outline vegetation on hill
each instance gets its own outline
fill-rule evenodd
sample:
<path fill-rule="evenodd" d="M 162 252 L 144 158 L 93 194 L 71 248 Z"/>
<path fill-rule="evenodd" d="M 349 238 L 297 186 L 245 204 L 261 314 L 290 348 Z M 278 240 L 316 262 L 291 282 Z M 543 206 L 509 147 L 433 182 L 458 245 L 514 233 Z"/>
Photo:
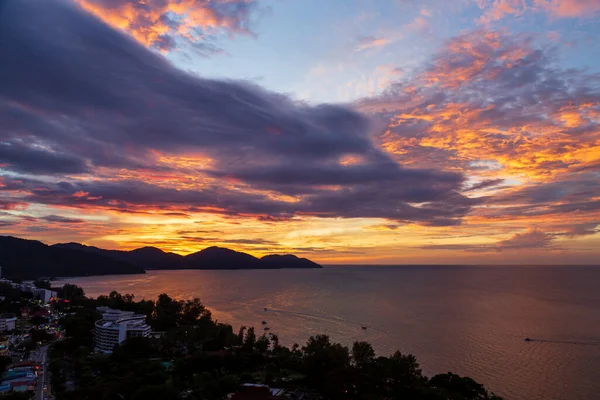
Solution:
<path fill-rule="evenodd" d="M 124 274 L 137 274 L 145 272 L 143 268 L 124 262 L 109 258 L 103 255 L 70 249 L 48 246 L 38 241 L 28 240 L 7 236 L 0 236 L 0 264 L 3 276 L 12 279 L 34 279 L 42 277 L 65 277 L 95 275 Z"/>
<path fill-rule="evenodd" d="M 321 268 L 320 265 L 305 258 L 300 258 L 290 254 L 284 255 L 268 255 L 259 259 L 249 254 L 221 247 L 212 246 L 191 254 L 184 256 L 173 253 L 166 252 L 154 247 L 145 247 L 129 251 L 107 250 L 75 243 L 54 244 L 53 247 L 70 249 L 88 252 L 101 255 L 132 264 L 145 269 L 270 269 L 293 268 Z"/>
<path fill-rule="evenodd" d="M 127 400 L 224 399 L 228 393 L 235 392 L 241 383 L 264 383 L 274 387 L 299 389 L 312 395 L 313 399 L 374 399 L 451 400 L 500 400 L 480 384 L 469 378 L 450 373 L 427 377 L 423 374 L 414 356 L 397 352 L 388 357 L 377 356 L 369 342 L 355 342 L 351 348 L 332 342 L 326 334 L 310 337 L 304 346 L 295 345 L 290 348 L 281 345 L 276 334 L 258 335 L 254 328 L 242 327 L 235 333 L 232 326 L 214 321 L 209 310 L 197 299 L 186 301 L 177 301 L 162 293 L 156 301 L 134 301 L 134 295 L 114 293 L 90 300 L 81 295 L 71 300 L 71 315 L 62 321 L 67 339 L 56 344 L 51 351 L 50 369 L 57 400 L 87 399 L 92 400 L 122 399 Z M 93 354 L 93 324 L 99 317 L 95 308 L 101 305 L 144 314 L 154 330 L 164 332 L 159 338 L 132 338 L 116 349 L 112 355 Z"/>
<path fill-rule="evenodd" d="M 251 255 L 225 248 L 213 246 L 185 256 L 166 252 L 153 247 L 145 247 L 129 251 L 107 250 L 75 243 L 66 243 L 49 246 L 41 242 L 8 236 L 0 236 L 0 264 L 4 277 L 17 280 L 42 278 L 145 273 L 145 269 L 268 269 L 291 268 L 321 268 L 320 265 L 309 260 L 291 255 L 270 255 L 259 259 Z"/>

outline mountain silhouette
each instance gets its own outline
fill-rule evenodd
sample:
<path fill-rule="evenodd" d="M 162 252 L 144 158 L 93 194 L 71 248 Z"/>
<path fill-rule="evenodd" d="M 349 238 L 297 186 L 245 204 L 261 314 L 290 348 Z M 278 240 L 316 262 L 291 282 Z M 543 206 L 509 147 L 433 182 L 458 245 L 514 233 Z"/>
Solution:
<path fill-rule="evenodd" d="M 0 236 L 0 262 L 3 277 L 14 279 L 35 279 L 41 277 L 66 277 L 96 275 L 125 274 L 138 274 L 145 273 L 144 269 L 130 263 L 111 258 L 99 253 L 93 253 L 79 250 L 49 246 L 39 241 L 22 239 L 9 236 Z"/>
<path fill-rule="evenodd" d="M 144 247 L 129 251 L 113 250 L 108 250 L 76 243 L 60 243 L 52 246 L 59 248 L 88 252 L 101 255 L 121 261 L 126 262 L 147 270 L 156 269 L 273 269 L 296 268 L 322 268 L 322 266 L 305 258 L 300 258 L 294 255 L 268 255 L 261 258 L 257 258 L 249 254 L 221 247 L 211 246 L 200 251 L 183 256 L 174 253 L 166 252 L 154 247 Z"/>

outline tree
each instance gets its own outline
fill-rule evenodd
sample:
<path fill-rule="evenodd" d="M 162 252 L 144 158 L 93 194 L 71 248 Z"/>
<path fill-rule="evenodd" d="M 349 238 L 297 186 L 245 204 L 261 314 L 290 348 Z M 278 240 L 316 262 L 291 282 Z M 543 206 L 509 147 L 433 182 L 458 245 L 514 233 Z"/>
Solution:
<path fill-rule="evenodd" d="M 453 399 L 468 400 L 485 400 L 498 399 L 494 394 L 490 395 L 487 391 L 484 386 L 467 377 L 459 377 L 461 376 L 448 372 L 450 373 L 435 375 L 429 382 L 429 386 L 436 389 L 440 389 L 449 394 L 449 398 Z"/>
<path fill-rule="evenodd" d="M 242 325 L 239 330 L 238 333 L 239 342 L 243 344 L 245 335 L 245 332 L 247 328 L 246 326 Z"/>
<path fill-rule="evenodd" d="M 255 343 L 256 345 L 256 340 L 257 340 L 254 327 L 251 327 L 247 330 L 243 346 L 245 349 L 250 350 L 254 349 Z"/>
<path fill-rule="evenodd" d="M 280 347 L 278 334 L 272 334 L 271 337 L 272 348 L 275 353 Z"/>
<path fill-rule="evenodd" d="M 5 372 L 7 367 L 11 364 L 12 364 L 12 358 L 7 356 L 2 355 L 1 357 L 0 355 L 0 375 Z"/>
<path fill-rule="evenodd" d="M 254 346 L 256 350 L 262 353 L 266 353 L 268 350 L 270 345 L 270 341 L 268 337 L 267 336 L 263 334 L 256 342 Z"/>
<path fill-rule="evenodd" d="M 375 352 L 371 344 L 367 342 L 363 341 L 358 341 L 353 343 L 352 350 L 352 358 L 354 362 L 359 368 L 365 366 L 370 363 L 374 361 L 375 357 Z"/>
<path fill-rule="evenodd" d="M 38 288 L 51 290 L 51 282 L 47 280 L 39 279 L 38 279 L 34 281 L 34 285 Z"/>
<path fill-rule="evenodd" d="M 165 385 L 158 386 L 152 386 L 144 387 L 140 389 L 133 395 L 132 400 L 177 400 L 181 398 L 180 393 L 173 388 Z"/>
<path fill-rule="evenodd" d="M 182 309 L 182 302 L 176 301 L 171 298 L 166 294 L 162 293 L 159 297 L 155 305 L 152 322 L 155 329 L 161 331 L 176 327 L 178 323 Z"/>
<path fill-rule="evenodd" d="M 65 284 L 62 289 L 58 290 L 60 291 L 59 296 L 69 301 L 74 304 L 78 304 L 82 301 L 85 296 L 84 290 L 76 285 L 72 284 Z"/>
<path fill-rule="evenodd" d="M 39 342 L 43 342 L 43 343 L 51 341 L 55 337 L 51 334 L 50 334 L 44 330 L 33 329 L 30 331 L 31 335 L 31 340 L 35 343 Z"/>
<path fill-rule="evenodd" d="M 331 343 L 328 335 L 318 335 L 309 338 L 308 342 L 302 349 L 304 357 L 305 369 L 309 381 L 314 385 L 317 390 L 321 390 L 325 395 L 334 398 L 342 398 L 347 389 L 346 384 L 352 382 L 348 382 L 346 373 L 350 365 L 350 357 L 348 348 L 337 343 Z"/>
<path fill-rule="evenodd" d="M 44 317 L 40 316 L 35 316 L 31 318 L 30 319 L 30 323 L 34 325 L 40 325 L 48 322 L 48 319 Z"/>
<path fill-rule="evenodd" d="M 424 387 L 426 383 L 426 379 L 423 375 L 415 356 L 410 354 L 404 355 L 397 350 L 391 357 L 378 359 L 380 365 L 384 376 L 389 377 L 387 384 L 391 397 L 409 397 L 413 394 L 415 390 Z"/>
<path fill-rule="evenodd" d="M 199 319 L 208 315 L 210 316 L 210 311 L 208 311 L 198 298 L 194 298 L 193 300 L 189 300 L 184 303 L 182 307 L 182 312 L 181 319 L 183 324 L 187 324 L 192 325 L 198 322 Z"/>

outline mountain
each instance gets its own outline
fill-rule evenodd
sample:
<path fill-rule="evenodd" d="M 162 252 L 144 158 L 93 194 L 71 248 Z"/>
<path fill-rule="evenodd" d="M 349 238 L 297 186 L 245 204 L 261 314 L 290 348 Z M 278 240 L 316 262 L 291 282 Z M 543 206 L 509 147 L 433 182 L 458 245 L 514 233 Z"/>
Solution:
<path fill-rule="evenodd" d="M 77 250 L 97 254 L 124 262 L 126 262 L 145 269 L 179 269 L 183 256 L 174 253 L 166 252 L 154 247 L 143 247 L 131 251 L 111 250 L 107 250 L 96 247 L 70 242 L 72 243 L 57 243 L 51 247 L 62 248 Z"/>
<path fill-rule="evenodd" d="M 46 245 L 38 241 L 28 240 L 7 236 L 0 236 L 0 265 L 2 269 L 2 275 L 9 278 L 30 279 L 41 277 L 63 277 L 120 274 L 138 274 L 145 273 L 144 269 L 127 262 L 121 261 L 101 254 L 69 248 L 64 248 Z"/>
<path fill-rule="evenodd" d="M 129 251 L 113 250 L 108 250 L 76 243 L 59 243 L 51 247 L 63 248 L 98 254 L 135 265 L 145 269 L 257 269 L 307 268 L 321 268 L 320 265 L 305 258 L 299 258 L 293 255 L 268 255 L 259 259 L 249 254 L 215 246 L 209 247 L 200 251 L 184 256 L 173 253 L 166 252 L 154 247 L 145 247 Z"/>
<path fill-rule="evenodd" d="M 285 255 L 280 255 L 275 254 L 262 257 L 259 261 L 263 268 L 275 269 L 284 268 L 322 268 L 320 265 L 308 259 L 304 258 L 300 258 L 294 255 L 289 254 Z"/>
<path fill-rule="evenodd" d="M 76 243 L 61 243 L 49 246 L 38 241 L 28 240 L 7 236 L 0 236 L 0 263 L 3 275 L 10 278 L 33 279 L 40 277 L 67 277 L 78 276 L 144 273 L 148 269 L 269 269 L 296 268 L 321 268 L 320 265 L 305 258 L 299 258 L 293 255 L 268 255 L 259 259 L 249 254 L 215 246 L 184 256 L 163 251 L 154 247 L 144 247 L 130 251 L 108 250 Z"/>
<path fill-rule="evenodd" d="M 259 259 L 251 255 L 242 252 L 238 252 L 230 249 L 212 246 L 195 253 L 189 254 L 183 258 L 183 268 L 188 269 L 255 269 L 260 268 Z"/>

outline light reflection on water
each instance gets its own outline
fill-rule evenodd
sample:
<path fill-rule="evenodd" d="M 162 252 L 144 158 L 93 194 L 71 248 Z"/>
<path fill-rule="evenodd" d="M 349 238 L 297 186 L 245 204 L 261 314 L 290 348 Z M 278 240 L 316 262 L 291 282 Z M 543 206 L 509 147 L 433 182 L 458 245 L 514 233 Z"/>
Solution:
<path fill-rule="evenodd" d="M 304 343 L 310 335 L 324 333 L 345 344 L 358 340 L 369 340 L 380 354 L 389 354 L 397 349 L 415 354 L 427 375 L 450 371 L 471 376 L 508 399 L 530 400 L 547 399 L 595 399 L 600 398 L 600 296 L 600 268 L 578 267 L 332 267 L 319 270 L 227 271 L 152 271 L 145 275 L 74 278 L 67 280 L 83 287 L 89 297 L 107 294 L 112 290 L 135 294 L 137 299 L 155 299 L 161 292 L 180 299 L 198 297 L 211 309 L 215 318 L 233 325 L 235 330 L 241 325 L 260 327 L 264 319 L 285 344 Z M 525 343 L 526 336 L 537 340 Z"/>

